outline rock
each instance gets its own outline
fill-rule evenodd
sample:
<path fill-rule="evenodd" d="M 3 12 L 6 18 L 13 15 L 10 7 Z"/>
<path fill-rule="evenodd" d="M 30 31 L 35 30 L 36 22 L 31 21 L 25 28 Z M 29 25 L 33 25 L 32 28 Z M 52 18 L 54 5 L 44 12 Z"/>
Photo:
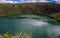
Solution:
<path fill-rule="evenodd" d="M 56 37 L 59 38 L 60 38 L 60 34 L 59 36 Z"/>

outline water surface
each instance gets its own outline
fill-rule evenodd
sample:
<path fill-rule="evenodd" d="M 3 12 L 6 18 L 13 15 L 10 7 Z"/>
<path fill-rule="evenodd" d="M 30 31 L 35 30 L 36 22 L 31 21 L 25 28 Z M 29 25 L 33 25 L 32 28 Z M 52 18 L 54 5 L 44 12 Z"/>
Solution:
<path fill-rule="evenodd" d="M 9 17 L 3 18 L 5 17 L 0 17 L 0 34 L 4 34 L 4 33 L 8 32 L 14 35 L 16 32 L 21 32 L 21 31 L 31 34 L 31 38 L 56 38 L 59 34 L 60 36 L 60 25 L 58 21 L 57 23 L 57 21 L 46 16 L 42 16 L 32 15 L 20 15 L 22 16 L 14 17 Z"/>

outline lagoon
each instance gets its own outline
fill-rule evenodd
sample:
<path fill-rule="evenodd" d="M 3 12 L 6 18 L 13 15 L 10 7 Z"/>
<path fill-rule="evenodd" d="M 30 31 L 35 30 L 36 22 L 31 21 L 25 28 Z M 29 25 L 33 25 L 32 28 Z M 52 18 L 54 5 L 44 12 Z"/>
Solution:
<path fill-rule="evenodd" d="M 14 35 L 18 32 L 22 32 L 20 31 L 26 32 L 26 33 L 31 35 L 31 38 L 58 38 L 56 37 L 60 35 L 60 23 L 53 19 L 49 18 L 50 17 L 39 15 L 41 16 L 33 15 L 20 15 L 22 16 L 16 16 L 18 17 L 14 16 L 9 17 L 11 16 L 7 17 L 0 17 L 0 34 L 5 34 L 3 33 L 10 32 L 8 33 Z"/>

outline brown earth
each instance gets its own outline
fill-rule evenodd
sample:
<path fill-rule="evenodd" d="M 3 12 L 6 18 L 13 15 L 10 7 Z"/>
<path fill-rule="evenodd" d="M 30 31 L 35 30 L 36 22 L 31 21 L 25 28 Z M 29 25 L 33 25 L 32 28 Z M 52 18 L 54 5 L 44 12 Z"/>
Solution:
<path fill-rule="evenodd" d="M 18 15 L 27 14 L 31 14 L 42 15 L 46 15 L 53 18 L 58 19 L 56 20 L 60 21 L 60 4 L 50 3 L 25 3 L 21 4 L 0 4 L 0 16 L 4 16 L 13 15 Z"/>
<path fill-rule="evenodd" d="M 56 37 L 59 38 L 60 38 L 60 34 L 59 36 Z"/>

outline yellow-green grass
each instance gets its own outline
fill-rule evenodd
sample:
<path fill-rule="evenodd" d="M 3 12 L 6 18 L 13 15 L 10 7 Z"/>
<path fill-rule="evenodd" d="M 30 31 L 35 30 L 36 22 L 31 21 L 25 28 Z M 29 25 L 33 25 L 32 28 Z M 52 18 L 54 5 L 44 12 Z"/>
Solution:
<path fill-rule="evenodd" d="M 23 32 L 18 33 L 20 32 L 18 32 L 14 35 L 9 35 L 8 31 L 7 33 L 3 34 L 0 34 L 0 38 L 31 38 L 30 34 L 25 33 Z"/>

